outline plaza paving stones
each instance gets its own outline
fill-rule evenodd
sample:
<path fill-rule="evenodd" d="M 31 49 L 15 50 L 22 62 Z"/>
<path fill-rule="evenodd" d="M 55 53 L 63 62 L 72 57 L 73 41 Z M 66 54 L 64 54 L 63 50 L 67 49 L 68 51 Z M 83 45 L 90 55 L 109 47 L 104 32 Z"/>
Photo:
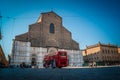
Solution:
<path fill-rule="evenodd" d="M 115 66 L 117 67 L 108 67 L 92 68 L 67 68 L 57 69 L 59 68 L 55 69 L 47 69 L 41 68 L 41 69 L 25 68 L 4 68 L 0 69 L 0 80 L 120 80 L 120 66 Z"/>

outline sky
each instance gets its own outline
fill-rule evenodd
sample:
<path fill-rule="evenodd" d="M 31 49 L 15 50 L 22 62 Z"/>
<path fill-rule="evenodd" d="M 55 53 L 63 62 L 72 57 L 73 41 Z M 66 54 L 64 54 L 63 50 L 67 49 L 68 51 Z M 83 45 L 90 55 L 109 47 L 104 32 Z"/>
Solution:
<path fill-rule="evenodd" d="M 0 26 L 2 31 L 2 35 L 3 37 L 0 43 L 2 46 L 6 56 L 11 53 L 13 40 L 17 34 L 18 35 L 22 34 L 29 31 L 28 30 L 29 25 L 35 23 L 40 15 L 42 15 L 40 13 L 53 11 L 62 17 L 62 21 L 63 21 L 62 25 L 69 30 L 72 34 L 72 38 L 79 43 L 80 49 L 85 49 L 87 45 L 88 46 L 91 45 L 96 44 L 99 42 L 106 44 L 111 44 L 118 45 L 120 48 L 120 0 L 0 0 L 0 16 L 1 14 L 2 18 L 0 18 Z"/>

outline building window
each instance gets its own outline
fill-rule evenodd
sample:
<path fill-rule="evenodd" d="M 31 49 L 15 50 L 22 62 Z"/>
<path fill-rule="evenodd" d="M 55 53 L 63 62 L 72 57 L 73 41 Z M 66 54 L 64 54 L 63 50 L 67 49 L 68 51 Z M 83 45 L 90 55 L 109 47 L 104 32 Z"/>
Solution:
<path fill-rule="evenodd" d="M 107 55 L 107 51 L 106 49 L 106 53 Z"/>
<path fill-rule="evenodd" d="M 104 50 L 101 51 L 104 53 Z"/>
<path fill-rule="evenodd" d="M 115 52 L 118 53 L 118 51 Z"/>
<path fill-rule="evenodd" d="M 116 53 L 115 49 L 114 51 L 114 55 Z"/>
<path fill-rule="evenodd" d="M 50 25 L 50 33 L 54 33 L 55 32 L 54 29 L 54 24 L 52 22 Z"/>
<path fill-rule="evenodd" d="M 112 55 L 113 54 L 113 50 L 111 50 Z"/>
<path fill-rule="evenodd" d="M 109 55 L 109 51 L 108 49 L 108 53 Z"/>

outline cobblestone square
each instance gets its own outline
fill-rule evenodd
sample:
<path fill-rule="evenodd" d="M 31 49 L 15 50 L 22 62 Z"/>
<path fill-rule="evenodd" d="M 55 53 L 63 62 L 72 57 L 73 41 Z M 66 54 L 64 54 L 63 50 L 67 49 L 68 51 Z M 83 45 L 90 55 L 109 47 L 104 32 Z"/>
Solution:
<path fill-rule="evenodd" d="M 120 80 L 120 68 L 119 66 L 117 67 L 106 67 L 90 68 L 70 68 L 54 69 L 47 69 L 41 68 L 41 69 L 25 68 L 8 68 L 0 69 L 0 80 Z"/>

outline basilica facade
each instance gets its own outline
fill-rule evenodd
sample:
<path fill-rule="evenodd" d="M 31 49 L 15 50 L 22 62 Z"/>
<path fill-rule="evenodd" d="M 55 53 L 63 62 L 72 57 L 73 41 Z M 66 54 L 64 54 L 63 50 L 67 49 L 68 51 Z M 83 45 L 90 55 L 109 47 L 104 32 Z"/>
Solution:
<path fill-rule="evenodd" d="M 79 43 L 72 39 L 72 33 L 63 26 L 62 21 L 62 17 L 61 17 L 54 12 L 52 10 L 51 12 L 41 13 L 41 15 L 38 19 L 36 23 L 29 25 L 29 29 L 28 32 L 25 33 L 20 35 L 17 35 L 13 41 L 13 45 L 11 57 L 12 57 L 11 62 L 12 65 L 18 65 L 24 62 L 29 65 L 33 63 L 36 63 L 37 66 L 42 67 L 43 67 L 43 57 L 48 54 L 53 54 L 58 51 L 65 50 L 63 51 L 67 51 L 69 59 L 69 66 L 82 66 L 83 62 L 83 59 L 82 54 L 79 48 Z"/>

